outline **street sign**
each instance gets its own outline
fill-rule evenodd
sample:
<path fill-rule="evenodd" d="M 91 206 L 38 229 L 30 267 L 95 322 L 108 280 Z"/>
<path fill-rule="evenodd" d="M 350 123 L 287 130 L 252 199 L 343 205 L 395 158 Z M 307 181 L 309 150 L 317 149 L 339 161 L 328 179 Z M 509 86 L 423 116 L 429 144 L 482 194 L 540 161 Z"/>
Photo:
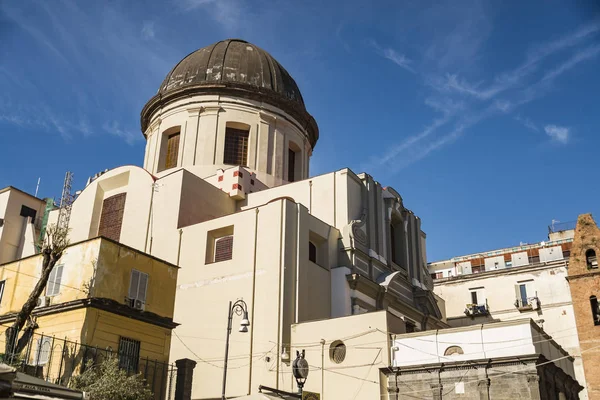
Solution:
<path fill-rule="evenodd" d="M 303 391 L 302 394 L 302 400 L 320 400 L 320 394 L 318 393 Z"/>

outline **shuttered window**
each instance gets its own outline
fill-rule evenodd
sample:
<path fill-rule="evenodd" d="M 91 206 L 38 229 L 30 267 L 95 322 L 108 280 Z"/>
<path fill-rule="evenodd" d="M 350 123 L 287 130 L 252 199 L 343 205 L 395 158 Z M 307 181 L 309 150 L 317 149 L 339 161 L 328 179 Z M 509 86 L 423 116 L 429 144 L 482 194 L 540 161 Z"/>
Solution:
<path fill-rule="evenodd" d="M 139 300 L 145 302 L 146 300 L 148 281 L 149 277 L 148 274 L 141 272 L 137 270 L 133 269 L 131 275 L 129 291 L 128 296 L 130 299 Z"/>
<path fill-rule="evenodd" d="M 226 129 L 224 153 L 224 164 L 246 166 L 247 164 L 248 143 L 249 131 L 227 127 Z"/>
<path fill-rule="evenodd" d="M 168 136 L 167 143 L 167 149 L 165 165 L 165 169 L 173 168 L 177 166 L 180 134 L 180 132 L 177 132 Z"/>
<path fill-rule="evenodd" d="M 1 304 L 5 287 L 5 280 L 1 281 L 0 282 L 0 304 Z"/>
<path fill-rule="evenodd" d="M 126 199 L 126 193 L 121 193 L 116 195 L 109 197 L 104 200 L 99 225 L 98 236 L 102 236 L 119 242 Z"/>
<path fill-rule="evenodd" d="M 233 239 L 233 235 L 219 238 L 215 240 L 214 258 L 214 262 L 226 261 L 232 259 Z"/>
<path fill-rule="evenodd" d="M 46 288 L 46 296 L 55 296 L 59 294 L 63 271 L 63 265 L 55 265 L 50 274 Z"/>

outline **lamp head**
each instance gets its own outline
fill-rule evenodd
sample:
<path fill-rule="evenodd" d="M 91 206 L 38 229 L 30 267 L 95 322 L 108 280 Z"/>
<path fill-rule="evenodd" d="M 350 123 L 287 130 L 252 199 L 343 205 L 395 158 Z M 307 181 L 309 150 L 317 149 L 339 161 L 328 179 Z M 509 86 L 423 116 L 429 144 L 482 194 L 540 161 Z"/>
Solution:
<path fill-rule="evenodd" d="M 243 319 L 241 320 L 240 325 L 244 327 L 250 326 L 250 323 L 248 317 L 248 312 L 246 311 L 244 311 L 243 315 Z"/>
<path fill-rule="evenodd" d="M 248 330 L 247 326 L 242 326 L 244 325 L 240 326 L 239 331 L 239 332 L 243 333 L 247 333 L 248 331 Z"/>

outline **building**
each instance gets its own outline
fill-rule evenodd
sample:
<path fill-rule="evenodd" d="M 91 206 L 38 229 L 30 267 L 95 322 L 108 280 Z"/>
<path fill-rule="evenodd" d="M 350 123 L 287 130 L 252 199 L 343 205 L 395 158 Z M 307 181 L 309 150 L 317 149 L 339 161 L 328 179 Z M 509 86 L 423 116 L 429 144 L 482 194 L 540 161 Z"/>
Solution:
<path fill-rule="evenodd" d="M 534 244 L 523 244 L 518 246 L 458 257 L 429 264 L 429 270 L 434 280 L 434 292 L 445 300 L 447 323 L 453 327 L 476 325 L 490 322 L 509 321 L 524 318 L 530 318 L 535 321 L 567 351 L 574 357 L 574 367 L 577 380 L 585 386 L 586 381 L 582 363 L 578 333 L 575 327 L 575 312 L 570 289 L 567 281 L 569 260 L 572 250 L 574 231 L 572 223 L 551 226 L 548 240 Z M 581 398 L 588 398 L 585 388 L 580 394 Z"/>
<path fill-rule="evenodd" d="M 596 373 L 600 363 L 600 311 L 597 298 L 600 292 L 600 272 L 598 268 L 598 262 L 597 255 L 600 251 L 600 231 L 591 214 L 579 215 L 572 248 L 567 279 L 570 287 L 575 315 L 577 332 L 578 332 L 587 387 L 590 399 L 600 399 L 600 379 Z"/>
<path fill-rule="evenodd" d="M 345 169 L 309 178 L 309 160 L 319 137 L 317 123 L 307 111 L 300 90 L 288 72 L 267 52 L 243 40 L 225 40 L 191 53 L 175 66 L 141 112 L 142 131 L 147 141 L 143 167 L 123 166 L 93 176 L 72 204 L 69 227 L 71 243 L 86 241 L 101 236 L 181 267 L 178 276 L 174 320 L 180 323 L 171 345 L 171 359 L 191 358 L 200 360 L 194 371 L 193 399 L 219 398 L 229 301 L 243 298 L 248 303 L 251 326 L 249 335 L 232 333 L 229 363 L 228 397 L 256 393 L 260 384 L 276 389 L 289 388 L 291 369 L 289 355 L 293 353 L 292 324 L 386 310 L 401 321 L 396 333 L 447 327 L 443 319 L 443 301 L 433 294 L 433 282 L 426 270 L 426 237 L 419 218 L 404 206 L 402 197 L 392 188 L 383 186 L 369 175 Z M 48 212 L 49 224 L 58 221 L 58 209 Z M 259 361 L 267 357 L 278 367 L 274 369 Z"/>
<path fill-rule="evenodd" d="M 42 222 L 46 207 L 46 201 L 31 195 L 16 188 L 10 186 L 0 190 L 0 264 L 12 261 L 35 254 L 36 250 L 35 246 L 39 239 Z"/>
<path fill-rule="evenodd" d="M 72 374 L 77 374 L 87 357 L 95 356 L 100 351 L 118 353 L 121 366 L 130 370 L 155 372 L 159 378 L 166 374 L 171 342 L 171 330 L 176 327 L 173 318 L 178 267 L 136 250 L 105 238 L 96 238 L 70 245 L 52 271 L 45 291 L 33 312 L 28 325 L 35 325 L 36 329 L 19 356 L 31 373 L 52 382 L 66 384 Z M 6 327 L 10 325 L 35 286 L 41 271 L 42 255 L 35 255 L 9 263 L 0 265 L 0 324 Z M 161 391 L 159 381 L 154 382 L 148 377 L 156 392 Z M 5 335 L 0 335 L 0 346 L 5 347 Z"/>
<path fill-rule="evenodd" d="M 578 394 L 582 388 L 575 378 L 572 357 L 530 319 L 453 328 L 435 332 L 422 332 L 400 335 L 393 340 L 393 367 L 379 369 L 386 377 L 390 399 L 412 398 L 433 399 L 579 399 Z"/>

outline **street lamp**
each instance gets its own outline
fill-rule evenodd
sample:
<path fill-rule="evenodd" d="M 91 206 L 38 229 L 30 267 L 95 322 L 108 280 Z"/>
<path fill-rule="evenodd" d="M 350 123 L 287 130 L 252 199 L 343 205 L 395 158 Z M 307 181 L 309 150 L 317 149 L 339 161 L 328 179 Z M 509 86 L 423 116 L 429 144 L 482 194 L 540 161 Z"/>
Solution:
<path fill-rule="evenodd" d="M 292 365 L 292 371 L 297 383 L 300 395 L 302 395 L 304 385 L 306 381 L 309 371 L 309 365 L 305 358 L 305 350 L 301 350 L 303 352 L 297 351 L 297 357 L 294 361 Z"/>
<path fill-rule="evenodd" d="M 228 363 L 229 341 L 230 333 L 231 335 L 233 314 L 241 315 L 242 317 L 240 324 L 239 332 L 246 333 L 248 332 L 248 327 L 250 324 L 248 317 L 248 307 L 244 300 L 240 299 L 235 302 L 236 303 L 229 302 L 227 331 L 224 364 L 223 378 L 222 389 L 222 400 L 226 400 L 225 394 L 226 392 L 227 365 Z"/>

